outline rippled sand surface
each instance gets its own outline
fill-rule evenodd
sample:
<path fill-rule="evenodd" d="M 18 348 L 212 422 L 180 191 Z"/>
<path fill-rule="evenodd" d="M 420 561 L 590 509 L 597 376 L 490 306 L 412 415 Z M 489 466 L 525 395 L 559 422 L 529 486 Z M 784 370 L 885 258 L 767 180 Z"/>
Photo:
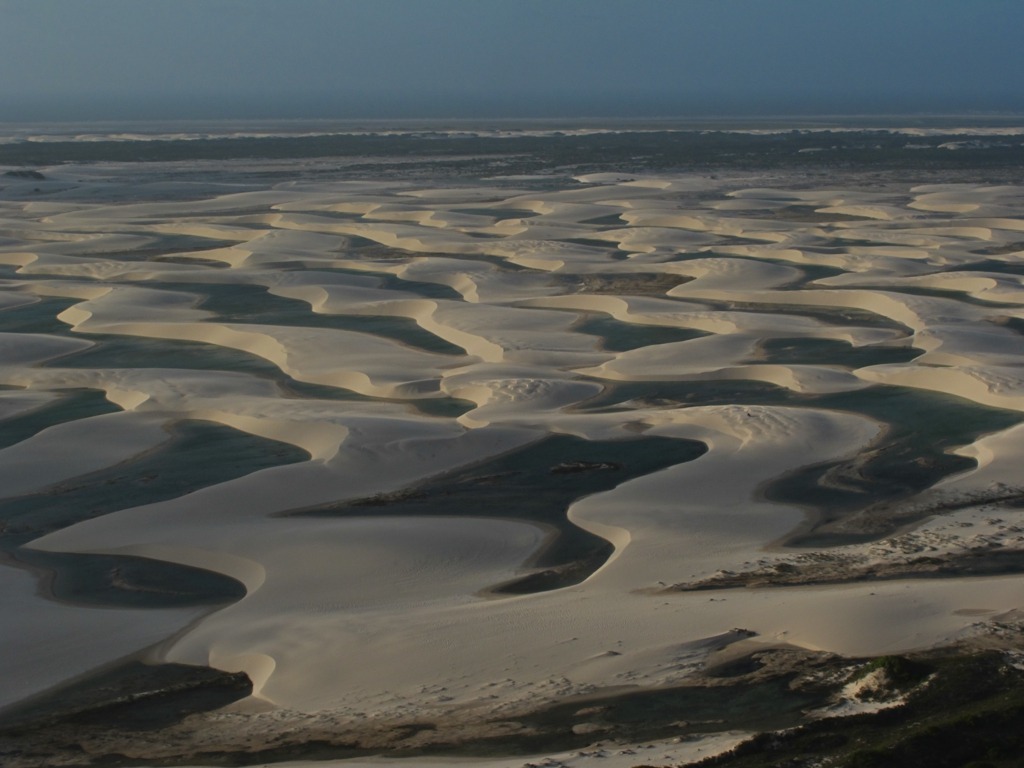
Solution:
<path fill-rule="evenodd" d="M 725 646 L 791 645 L 852 655 L 910 650 L 950 641 L 1022 608 L 1021 581 L 1012 574 L 921 580 L 909 565 L 900 578 L 863 580 L 867 568 L 1022 547 L 1019 465 L 1024 449 L 1024 188 L 970 184 L 902 184 L 746 174 L 481 178 L 424 182 L 312 175 L 264 184 L 235 166 L 179 181 L 166 168 L 102 164 L 49 168 L 46 180 L 6 180 L 0 198 L 0 530 L 3 546 L 3 706 L 132 654 L 248 673 L 255 691 L 238 709 L 257 719 L 290 712 L 347 724 L 428 719 L 457 711 L 492 721 L 524 706 L 617 686 L 659 686 L 683 682 Z M 808 569 L 806 582 L 768 589 L 779 567 Z M 88 562 L 101 576 L 76 591 Z"/>

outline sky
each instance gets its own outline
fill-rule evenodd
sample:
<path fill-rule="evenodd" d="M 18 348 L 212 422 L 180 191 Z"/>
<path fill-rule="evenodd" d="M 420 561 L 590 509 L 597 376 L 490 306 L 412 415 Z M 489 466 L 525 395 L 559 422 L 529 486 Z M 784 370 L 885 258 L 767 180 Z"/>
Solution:
<path fill-rule="evenodd" d="M 355 118 L 667 116 L 798 114 L 1024 112 L 1024 2 L 1017 0 L 337 0 L 0 0 L 0 123 L 30 120 L 212 118 Z"/>

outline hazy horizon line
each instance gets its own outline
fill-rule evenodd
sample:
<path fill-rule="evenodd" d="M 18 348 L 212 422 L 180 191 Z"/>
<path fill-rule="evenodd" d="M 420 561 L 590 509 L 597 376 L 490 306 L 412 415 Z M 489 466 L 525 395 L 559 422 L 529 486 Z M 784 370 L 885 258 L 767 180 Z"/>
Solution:
<path fill-rule="evenodd" d="M 815 94 L 793 95 L 766 94 L 755 97 L 701 94 L 679 95 L 650 93 L 591 95 L 551 94 L 458 95 L 380 96 L 366 93 L 346 95 L 305 93 L 291 94 L 110 94 L 96 96 L 20 94 L 6 98 L 0 122 L 35 122 L 183 120 L 314 120 L 635 119 L 755 119 L 800 117 L 998 115 L 1024 114 L 1024 98 L 991 93 L 968 99 L 946 99 L 890 94 L 849 97 Z"/>

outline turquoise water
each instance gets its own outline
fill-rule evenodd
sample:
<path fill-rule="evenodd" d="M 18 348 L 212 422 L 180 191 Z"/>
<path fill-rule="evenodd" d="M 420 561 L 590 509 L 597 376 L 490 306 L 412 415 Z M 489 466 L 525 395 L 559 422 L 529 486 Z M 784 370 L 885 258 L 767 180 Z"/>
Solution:
<path fill-rule="evenodd" d="M 222 371 L 250 374 L 273 381 L 284 396 L 320 400 L 400 403 L 430 416 L 457 417 L 476 407 L 475 403 L 457 398 L 441 397 L 410 400 L 390 400 L 368 396 L 343 388 L 299 381 L 287 375 L 272 363 L 263 358 L 230 348 L 198 342 L 111 335 L 81 334 L 85 338 L 97 342 L 95 346 L 44 364 L 56 368 L 96 369 L 130 367 L 134 369 L 157 368 Z"/>
<path fill-rule="evenodd" d="M 977 466 L 973 459 L 948 453 L 951 449 L 969 444 L 983 435 L 1008 428 L 1024 420 L 1024 414 L 985 406 L 945 394 L 910 388 L 878 386 L 854 392 L 815 398 L 810 405 L 860 413 L 886 423 L 889 427 L 880 442 L 849 461 L 827 463 L 801 469 L 773 483 L 765 492 L 770 499 L 813 507 L 817 514 L 819 527 L 873 505 L 898 502 L 930 487 L 942 479 Z M 821 537 L 810 531 L 790 543 L 811 546 L 839 544 L 848 541 L 830 534 Z M 894 515 L 892 521 L 866 537 L 870 540 L 889 535 L 895 528 L 916 518 L 906 516 L 910 511 Z M 841 480 L 842 488 L 832 485 L 836 480 Z"/>
<path fill-rule="evenodd" d="M 190 235 L 149 232 L 145 236 L 149 242 L 142 246 L 124 251 L 98 251 L 94 254 L 75 254 L 81 256 L 93 256 L 99 260 L 111 260 L 132 262 L 149 261 L 159 261 L 162 256 L 184 253 L 198 253 L 203 251 L 229 247 L 237 244 L 237 240 L 229 240 Z M 227 267 L 221 262 L 216 262 L 218 268 Z M 195 263 L 191 260 L 184 263 Z"/>
<path fill-rule="evenodd" d="M 878 443 L 867 448 L 851 461 L 827 463 L 801 469 L 772 483 L 765 492 L 770 499 L 814 508 L 823 525 L 876 504 L 909 498 L 942 479 L 975 466 L 974 460 L 948 453 L 951 449 L 970 444 L 980 436 L 1021 423 L 1024 416 L 1018 412 L 984 406 L 964 399 L 925 390 L 891 386 L 874 386 L 851 392 L 822 395 L 799 394 L 761 381 L 733 381 L 607 382 L 605 392 L 580 406 L 583 412 L 629 410 L 638 405 L 646 407 L 685 407 L 728 404 L 808 407 L 862 414 L 889 426 Z M 844 542 L 816 538 L 810 533 L 798 543 L 821 545 Z M 830 486 L 827 477 L 842 478 L 842 488 Z M 891 527 L 869 538 L 880 538 L 891 531 Z"/>
<path fill-rule="evenodd" d="M 465 469 L 440 475 L 399 493 L 290 513 L 321 516 L 408 516 L 413 515 L 495 517 L 527 520 L 552 526 L 559 534 L 533 564 L 543 572 L 504 587 L 503 591 L 518 593 L 542 591 L 580 582 L 604 563 L 613 550 L 608 542 L 571 524 L 565 514 L 572 501 L 615 487 L 628 480 L 697 458 L 706 452 L 706 446 L 696 441 L 655 437 L 613 441 L 589 441 L 569 435 L 553 435 L 527 447 Z"/>
<path fill-rule="evenodd" d="M 637 403 L 645 407 L 682 407 L 698 405 L 725 405 L 732 404 L 755 405 L 810 405 L 807 398 L 792 391 L 766 382 L 747 380 L 653 381 L 602 381 L 605 390 L 576 409 L 585 412 L 596 412 L 633 410 Z"/>
<path fill-rule="evenodd" d="M 119 407 L 107 400 L 104 391 L 87 389 L 69 389 L 60 392 L 56 401 L 52 402 L 28 412 L 0 421 L 0 449 L 8 447 L 31 437 L 46 428 L 84 418 L 121 411 Z"/>
<path fill-rule="evenodd" d="M 485 216 L 500 221 L 512 219 L 529 218 L 541 215 L 531 210 L 504 208 L 465 208 L 461 209 L 453 209 L 451 213 Z"/>
<path fill-rule="evenodd" d="M 624 322 L 608 316 L 594 313 L 585 315 L 583 320 L 575 325 L 574 329 L 582 333 L 600 337 L 602 349 L 619 352 L 660 344 L 684 341 L 709 335 L 699 330 L 662 326 L 646 325 Z"/>
<path fill-rule="evenodd" d="M 221 322 L 295 327 L 324 328 L 367 333 L 390 339 L 424 351 L 453 355 L 465 355 L 464 350 L 422 329 L 414 320 L 403 317 L 314 313 L 307 302 L 274 295 L 262 286 L 216 284 L 212 283 L 194 284 L 163 284 L 162 289 L 196 293 L 202 296 L 199 308 L 216 314 Z"/>
<path fill-rule="evenodd" d="M 232 348 L 199 342 L 106 334 L 76 334 L 77 337 L 95 342 L 94 346 L 47 363 L 43 367 L 83 369 L 122 368 L 138 369 L 157 368 L 196 370 L 216 370 L 245 373 L 272 379 L 288 378 L 277 366 L 263 358 Z"/>
<path fill-rule="evenodd" d="M 34 303 L 0 311 L 0 332 L 17 333 L 32 333 L 66 335 L 70 327 L 57 319 L 57 315 L 80 301 L 76 299 L 54 298 L 44 298 Z"/>
<path fill-rule="evenodd" d="M 21 563 L 51 572 L 51 588 L 57 598 L 84 604 L 157 607 L 217 603 L 238 599 L 245 591 L 234 579 L 202 570 L 140 558 L 38 552 L 21 546 L 47 533 L 122 509 L 160 502 L 267 468 L 308 460 L 309 454 L 291 445 L 254 436 L 213 422 L 182 421 L 172 427 L 169 441 L 138 457 L 109 468 L 67 480 L 33 494 L 0 500 L 0 549 Z"/>
<path fill-rule="evenodd" d="M 840 366 L 853 369 L 874 365 L 906 363 L 923 354 L 923 350 L 907 346 L 899 347 L 874 345 L 862 346 L 854 346 L 844 341 L 828 339 L 778 338 L 761 341 L 758 346 L 762 356 L 749 362 L 777 364 Z"/>

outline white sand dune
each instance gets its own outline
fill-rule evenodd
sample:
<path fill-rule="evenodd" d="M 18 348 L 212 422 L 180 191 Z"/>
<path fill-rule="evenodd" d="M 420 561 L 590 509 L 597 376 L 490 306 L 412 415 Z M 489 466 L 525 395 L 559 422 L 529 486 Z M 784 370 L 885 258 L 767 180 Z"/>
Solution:
<path fill-rule="evenodd" d="M 1024 189 L 961 184 L 852 189 L 779 187 L 777 178 L 588 174 L 559 190 L 547 179 L 516 178 L 516 186 L 300 181 L 258 191 L 213 191 L 204 199 L 131 200 L 132 182 L 118 182 L 101 202 L 74 197 L 5 207 L 0 280 L 0 421 L 37 417 L 71 390 L 98 390 L 121 411 L 46 424 L 0 451 L 0 497 L 67 492 L 81 476 L 115 466 L 130 472 L 133 458 L 165 446 L 175 423 L 197 419 L 299 447 L 309 458 L 78 522 L 25 545 L 43 551 L 134 555 L 210 569 L 241 580 L 247 596 L 206 616 L 194 609 L 89 609 L 52 602 L 25 573 L 1 566 L 6 609 L 20 628 L 1 632 L 0 670 L 8 684 L 1 706 L 151 646 L 148 657 L 248 672 L 254 697 L 234 710 L 271 724 L 293 712 L 315 713 L 339 723 L 420 721 L 453 716 L 495 720 L 569 695 L 684 683 L 721 649 L 749 650 L 782 644 L 855 656 L 908 651 L 951 641 L 1023 607 L 1019 576 L 914 580 L 706 592 L 665 592 L 663 588 L 747 569 L 809 520 L 807 507 L 766 498 L 770 485 L 807 465 L 856 459 L 886 445 L 886 425 L 859 412 L 855 391 L 894 386 L 955 397 L 1011 414 L 1024 410 L 1020 204 Z M 388 503 L 425 480 L 525 451 L 554 434 L 596 441 L 695 440 L 707 448 L 699 457 L 576 499 L 561 514 L 614 546 L 612 557 L 579 584 L 529 595 L 494 594 L 493 587 L 531 572 L 554 528 L 451 500 L 428 514 L 388 515 Z M 1019 487 L 1020 426 L 978 436 L 967 425 L 957 453 L 978 463 L 906 503 Z M 713 383 L 772 383 L 726 404 L 700 399 Z M 138 351 L 89 365 L 87 355 L 128 339 Z M 293 514 L 357 500 L 344 516 Z M 68 300 L 51 318 L 35 318 L 41 299 Z M 253 356 L 253 366 L 240 371 L 231 352 Z M 633 755 L 590 756 L 624 765 Z M 192 342 L 171 354 L 165 341 Z"/>

